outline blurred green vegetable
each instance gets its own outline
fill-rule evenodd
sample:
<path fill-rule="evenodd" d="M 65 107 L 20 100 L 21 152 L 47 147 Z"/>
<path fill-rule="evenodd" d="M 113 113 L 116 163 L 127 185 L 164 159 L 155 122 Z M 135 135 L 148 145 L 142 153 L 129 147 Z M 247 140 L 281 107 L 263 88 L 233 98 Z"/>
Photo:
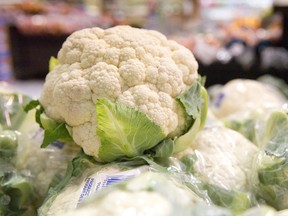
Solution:
<path fill-rule="evenodd" d="M 52 71 L 58 64 L 59 66 L 59 62 L 58 59 L 52 56 L 51 58 L 50 56 L 49 65 L 49 71 Z"/>

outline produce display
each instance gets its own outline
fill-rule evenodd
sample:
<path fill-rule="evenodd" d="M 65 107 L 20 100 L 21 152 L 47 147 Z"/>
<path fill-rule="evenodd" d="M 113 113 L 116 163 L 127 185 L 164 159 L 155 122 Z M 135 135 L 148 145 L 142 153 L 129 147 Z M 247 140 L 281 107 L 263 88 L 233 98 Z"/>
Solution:
<path fill-rule="evenodd" d="M 198 64 L 190 50 L 156 31 L 119 25 L 108 29 L 88 28 L 74 32 L 68 37 L 55 57 L 50 57 L 49 70 L 39 98 L 33 99 L 6 83 L 0 83 L 0 215 L 49 216 L 97 215 L 202 216 L 288 216 L 287 152 L 288 146 L 288 125 L 287 84 L 274 77 L 264 76 L 257 80 L 235 79 L 227 83 L 205 87 L 205 78 L 198 73 Z"/>
<path fill-rule="evenodd" d="M 37 36 L 37 35 L 55 37 L 59 36 L 68 35 L 77 30 L 84 28 L 95 26 L 107 27 L 111 26 L 115 24 L 113 17 L 105 14 L 99 8 L 95 6 L 93 11 L 90 11 L 89 7 L 84 5 L 73 4 L 69 4 L 62 1 L 39 1 L 21 1 L 17 4 L 12 2 L 10 7 L 6 8 L 7 13 L 6 17 L 8 22 L 12 25 L 16 27 L 22 34 L 26 35 Z M 5 13 L 5 6 L 3 10 Z"/>

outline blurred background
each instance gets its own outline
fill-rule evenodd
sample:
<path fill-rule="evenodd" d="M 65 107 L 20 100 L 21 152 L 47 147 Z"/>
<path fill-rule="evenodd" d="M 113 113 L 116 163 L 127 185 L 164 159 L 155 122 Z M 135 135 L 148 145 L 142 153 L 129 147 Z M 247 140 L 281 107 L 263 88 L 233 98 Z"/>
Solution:
<path fill-rule="evenodd" d="M 0 0 L 0 80 L 21 82 L 32 80 L 38 80 L 42 82 L 48 72 L 48 64 L 50 56 L 57 56 L 57 53 L 65 39 L 73 32 L 80 29 L 97 26 L 102 28 L 106 28 L 121 24 L 125 24 L 141 28 L 154 29 L 160 31 L 168 37 L 177 41 L 185 46 L 193 52 L 199 64 L 199 74 L 207 76 L 206 85 L 223 84 L 234 78 L 248 78 L 255 79 L 263 75 L 268 74 L 278 77 L 288 82 L 288 0 L 277 1 L 269 0 L 65 0 Z"/>

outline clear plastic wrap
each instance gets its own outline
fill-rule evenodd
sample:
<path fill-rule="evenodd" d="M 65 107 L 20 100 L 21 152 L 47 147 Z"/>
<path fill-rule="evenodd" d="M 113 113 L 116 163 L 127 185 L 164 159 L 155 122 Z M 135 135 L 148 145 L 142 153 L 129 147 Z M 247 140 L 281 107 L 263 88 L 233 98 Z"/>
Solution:
<path fill-rule="evenodd" d="M 207 194 L 210 202 L 216 205 L 224 207 L 229 209 L 235 213 L 240 213 L 256 204 L 254 197 L 250 190 L 250 186 L 249 181 L 254 160 L 254 159 L 258 154 L 258 148 L 241 134 L 237 132 L 220 125 L 216 125 L 212 126 L 208 126 L 200 131 L 193 142 L 192 140 L 190 148 L 174 156 L 175 157 L 170 163 L 170 167 L 180 167 L 180 172 L 183 172 L 190 176 L 194 176 L 199 182 L 196 184 L 199 192 L 200 190 L 202 194 Z M 190 178 L 187 183 L 193 188 L 195 184 Z"/>
<path fill-rule="evenodd" d="M 221 126 L 215 126 L 211 127 L 207 127 L 198 133 L 196 139 L 192 141 L 191 148 L 182 152 L 176 156 L 181 158 L 187 156 L 190 154 L 194 155 L 195 159 L 193 166 L 196 174 L 209 183 L 220 186 L 228 190 L 235 189 L 243 191 L 249 191 L 248 179 L 252 166 L 253 159 L 258 152 L 258 148 L 243 136 L 237 132 Z"/>
<path fill-rule="evenodd" d="M 78 156 L 73 159 L 68 168 L 65 177 L 61 182 L 50 189 L 49 194 L 45 201 L 38 211 L 39 216 L 48 216 L 59 215 L 67 211 L 72 211 L 84 201 L 95 193 L 97 193 L 109 186 L 126 180 L 152 169 L 152 168 L 141 161 L 119 162 L 117 163 L 101 164 L 95 161 L 92 157 L 88 156 L 81 152 Z"/>
<path fill-rule="evenodd" d="M 283 94 L 277 89 L 271 85 L 265 84 L 259 81 L 246 79 L 234 79 L 222 86 L 218 86 L 218 88 L 210 88 L 209 95 L 210 93 L 211 99 L 210 108 L 213 114 L 218 118 L 224 120 L 238 120 L 250 118 L 257 115 L 267 112 L 268 109 L 270 112 L 281 107 L 281 106 L 287 102 L 287 100 Z"/>
<path fill-rule="evenodd" d="M 250 173 L 247 180 L 250 186 L 250 191 L 255 197 L 257 203 L 267 205 L 276 210 L 284 210 L 288 208 L 288 188 L 287 179 L 288 157 L 287 153 L 288 149 L 288 111 L 287 100 L 284 95 L 287 86 L 278 80 L 272 80 L 278 82 L 273 84 L 263 84 L 258 81 L 252 81 L 248 84 L 247 80 L 234 80 L 223 87 L 215 86 L 212 90 L 212 112 L 227 127 L 240 133 L 257 146 L 258 150 L 252 160 L 252 166 L 250 168 Z M 271 78 L 265 83 L 271 83 Z M 280 92 L 279 88 L 281 85 L 283 89 Z"/>
<path fill-rule="evenodd" d="M 219 85 L 212 86 L 208 91 L 211 99 L 209 110 L 216 120 L 220 121 L 226 127 L 239 132 L 256 145 L 261 148 L 263 141 L 262 139 L 265 135 L 265 124 L 271 113 L 281 110 L 284 110 L 287 105 L 287 99 L 284 93 L 285 91 L 285 86 L 282 82 L 282 91 L 279 90 L 280 86 L 276 87 L 276 84 L 271 84 L 271 77 L 268 82 L 254 80 L 240 79 L 232 80 L 223 86 Z M 273 81 L 278 83 L 281 81 L 273 80 Z"/>
<path fill-rule="evenodd" d="M 195 216 L 205 215 L 224 216 L 232 216 L 231 212 L 226 209 L 212 205 L 212 206 L 209 205 L 202 199 L 185 185 L 182 179 L 167 172 L 145 172 L 136 177 L 112 186 L 90 197 L 81 204 L 77 209 L 59 215 L 64 216 L 84 215 L 89 216 L 95 215 L 114 216 L 123 215 L 164 216 L 174 216 L 179 215 L 186 216 L 190 215 Z"/>
<path fill-rule="evenodd" d="M 20 127 L 23 122 L 26 115 L 26 114 L 22 108 L 24 105 L 28 103 L 31 99 L 29 96 L 21 94 L 22 93 L 17 92 L 15 88 L 7 83 L 5 82 L 0 82 L 0 125 L 5 129 L 12 129 L 16 130 Z"/>
<path fill-rule="evenodd" d="M 31 100 L 31 98 L 18 92 L 11 86 L 5 83 L 0 83 L 0 108 L 1 112 L 0 123 L 0 197 L 0 215 L 36 215 L 36 210 L 47 194 L 50 185 L 59 180 L 63 177 L 69 161 L 79 152 L 79 148 L 72 144 L 54 143 L 49 148 L 45 149 L 40 148 L 43 138 L 43 131 L 35 121 L 34 112 L 26 113 L 23 108 L 25 104 Z"/>
<path fill-rule="evenodd" d="M 34 132 L 28 136 L 24 134 L 21 134 L 17 150 L 16 156 L 14 160 L 15 167 L 19 170 L 26 176 L 30 178 L 33 184 L 34 192 L 38 199 L 39 205 L 47 195 L 49 187 L 52 182 L 57 180 L 63 178 L 68 164 L 73 158 L 80 150 L 78 146 L 71 144 L 56 142 L 47 148 L 39 148 L 42 142 L 43 136 L 43 131 L 40 129 Z"/>
<path fill-rule="evenodd" d="M 256 196 L 259 202 L 267 204 L 273 207 L 278 210 L 288 209 L 288 181 L 287 177 L 288 167 L 288 156 L 287 152 L 288 148 L 288 116 L 287 112 L 281 111 L 273 112 L 265 122 L 264 126 L 265 128 L 265 132 L 261 140 L 261 151 L 255 160 L 252 172 L 254 174 L 251 179 L 253 192 Z"/>
<path fill-rule="evenodd" d="M 242 214 L 240 215 L 243 216 L 279 216 L 276 210 L 273 208 L 269 206 L 265 205 L 259 205 L 261 206 L 257 206 L 249 209 Z"/>
<path fill-rule="evenodd" d="M 3 130 L 1 127 L 0 132 L 0 215 L 13 215 L 17 216 L 20 215 L 27 214 L 32 216 L 36 214 L 33 203 L 35 199 L 33 192 L 31 179 L 27 177 L 17 170 L 14 164 L 18 143 L 19 133 L 15 131 L 11 130 Z"/>

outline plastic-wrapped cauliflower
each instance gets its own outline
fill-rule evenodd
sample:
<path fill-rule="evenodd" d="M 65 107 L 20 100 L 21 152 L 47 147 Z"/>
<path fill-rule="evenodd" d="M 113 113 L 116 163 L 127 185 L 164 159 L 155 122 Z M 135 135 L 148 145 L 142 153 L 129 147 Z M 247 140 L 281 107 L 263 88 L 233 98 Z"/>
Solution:
<path fill-rule="evenodd" d="M 28 96 L 20 93 L 11 85 L 0 82 L 0 173 L 0 215 L 27 215 L 31 216 L 36 215 L 36 209 L 41 203 L 46 196 L 50 185 L 59 181 L 64 175 L 68 163 L 79 150 L 79 146 L 75 145 L 65 145 L 62 149 L 62 145 L 52 145 L 45 149 L 41 149 L 40 145 L 43 139 L 43 131 L 35 121 L 33 112 L 27 113 L 23 110 L 24 105 L 33 99 Z"/>
<path fill-rule="evenodd" d="M 261 147 L 261 140 L 265 132 L 263 127 L 264 123 L 271 113 L 285 107 L 287 100 L 279 89 L 270 84 L 256 80 L 242 79 L 235 79 L 222 86 L 216 85 L 209 88 L 209 94 L 211 98 L 210 109 L 209 109 L 212 114 L 227 127 L 236 131 L 237 131 L 258 146 Z"/>
<path fill-rule="evenodd" d="M 195 140 L 191 141 L 190 147 L 170 158 L 169 163 L 172 170 L 175 168 L 192 176 L 192 180 L 188 180 L 192 186 L 196 184 L 202 194 L 207 194 L 212 203 L 232 210 L 236 215 L 255 205 L 253 196 L 250 191 L 251 187 L 250 179 L 253 171 L 252 169 L 253 163 L 259 152 L 258 148 L 241 134 L 237 132 L 219 125 L 208 126 L 197 133 Z"/>
<path fill-rule="evenodd" d="M 131 157 L 143 154 L 147 150 L 155 146 L 165 139 L 172 138 L 175 142 L 174 151 L 179 151 L 186 147 L 187 140 L 193 139 L 195 132 L 202 126 L 205 119 L 207 104 L 207 97 L 205 88 L 201 85 L 197 71 L 198 65 L 193 55 L 189 50 L 173 41 L 169 40 L 163 35 L 157 31 L 135 28 L 128 26 L 117 26 L 106 30 L 98 28 L 83 29 L 72 34 L 64 43 L 48 74 L 39 101 L 45 114 L 42 126 L 50 129 L 50 137 L 57 136 L 54 132 L 60 128 L 67 128 L 74 141 L 83 148 L 86 154 L 94 156 L 98 161 L 108 162 L 124 156 Z M 51 127 L 51 119 L 59 123 Z M 187 135 L 189 139 L 180 139 L 182 134 Z M 192 128 L 192 133 L 186 133 Z"/>
<path fill-rule="evenodd" d="M 267 110 L 272 111 L 275 109 L 279 109 L 287 101 L 284 95 L 274 87 L 272 85 L 266 84 L 256 80 L 242 79 L 233 79 L 223 86 L 217 86 L 211 87 L 209 93 L 212 97 L 210 105 L 211 110 L 216 117 L 220 119 L 224 119 L 243 120 L 243 118 L 247 119 L 259 114 L 267 112 Z"/>
<path fill-rule="evenodd" d="M 78 208 L 59 215 L 67 216 L 82 215 L 93 216 L 91 215 L 116 216 L 132 215 L 139 216 L 178 216 L 176 215 L 189 216 L 211 215 L 220 216 L 233 216 L 228 210 L 220 208 L 216 206 L 211 206 L 206 203 L 184 184 L 181 179 L 168 173 L 160 172 L 146 172 L 127 181 L 116 184 L 109 187 L 99 193 L 92 196 L 84 201 Z"/>
<path fill-rule="evenodd" d="M 197 134 L 196 138 L 192 143 L 192 147 L 178 154 L 177 157 L 180 158 L 188 154 L 194 154 L 195 156 L 194 170 L 199 176 L 212 184 L 218 185 L 228 190 L 233 189 L 244 191 L 249 191 L 249 173 L 252 169 L 253 162 L 259 151 L 257 147 L 238 132 L 232 130 L 221 126 L 215 126 L 213 127 L 207 127 L 203 129 Z"/>
<path fill-rule="evenodd" d="M 69 164 L 65 177 L 56 185 L 50 188 L 49 193 L 44 202 L 38 210 L 38 216 L 49 216 L 60 215 L 63 213 L 74 209 L 91 196 L 92 196 L 113 185 L 132 178 L 142 173 L 154 169 L 141 161 L 132 161 L 103 164 L 101 163 L 97 163 L 92 157 L 81 152 Z"/>
<path fill-rule="evenodd" d="M 41 203 L 46 196 L 49 188 L 54 180 L 61 179 L 64 175 L 68 164 L 72 159 L 80 150 L 77 145 L 65 145 L 62 143 L 55 143 L 47 148 L 45 149 L 39 147 L 43 138 L 43 131 L 39 130 L 34 132 L 33 134 L 22 134 L 20 137 L 15 159 L 14 160 L 15 165 L 17 168 L 19 170 L 31 179 L 33 186 L 34 191 L 38 198 L 37 201 Z"/>

